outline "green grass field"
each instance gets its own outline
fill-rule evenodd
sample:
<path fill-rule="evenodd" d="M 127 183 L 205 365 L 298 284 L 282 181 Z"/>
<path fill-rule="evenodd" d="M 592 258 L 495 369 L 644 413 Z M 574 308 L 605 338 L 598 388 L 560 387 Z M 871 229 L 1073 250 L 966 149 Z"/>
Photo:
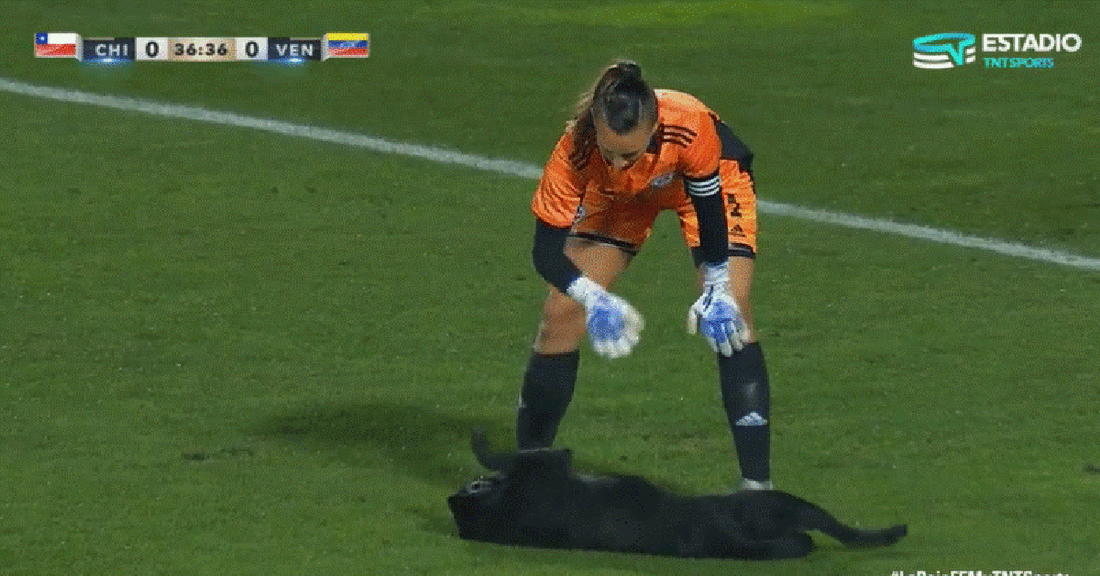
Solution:
<path fill-rule="evenodd" d="M 1100 575 L 1095 514 L 1100 507 L 1100 271 L 763 213 L 754 302 L 773 383 L 773 468 L 777 484 L 866 527 L 908 521 L 911 536 L 888 550 L 848 550 L 820 536 L 820 549 L 804 560 L 765 564 L 507 548 L 459 540 L 444 498 L 479 472 L 467 447 L 470 428 L 482 425 L 499 444 L 512 440 L 514 404 L 545 289 L 529 263 L 531 179 L 259 131 L 0 92 L 0 574 L 868 574 L 999 570 Z M 544 162 L 578 94 L 609 59 L 633 56 L 656 85 L 693 92 L 717 110 L 754 149 L 761 199 L 915 224 L 1100 259 L 1100 2 L 633 2 L 53 1 L 5 0 L 0 79 L 238 113 L 535 164 Z M 683 314 L 696 296 L 689 258 L 669 215 L 617 289 L 646 315 L 647 328 L 633 356 L 614 362 L 584 352 L 577 394 L 559 437 L 587 470 L 639 473 L 686 492 L 728 491 L 738 476 L 709 348 L 683 332 Z M 113 68 L 31 57 L 35 31 L 73 31 L 88 36 L 307 36 L 358 29 L 372 33 L 371 58 L 305 65 L 142 63 Z M 976 33 L 1078 33 L 1084 44 L 1076 53 L 1053 53 L 1054 69 L 987 69 L 979 62 L 942 72 L 912 66 L 912 38 L 955 30 Z"/>

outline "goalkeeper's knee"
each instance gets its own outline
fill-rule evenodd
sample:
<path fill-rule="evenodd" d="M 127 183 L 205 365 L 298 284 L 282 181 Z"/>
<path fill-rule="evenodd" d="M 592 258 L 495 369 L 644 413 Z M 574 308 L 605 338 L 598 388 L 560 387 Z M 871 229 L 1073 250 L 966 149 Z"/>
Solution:
<path fill-rule="evenodd" d="M 584 337 L 586 316 L 584 307 L 570 298 L 560 293 L 552 293 L 544 306 L 534 348 L 536 353 L 549 355 L 567 353 L 578 349 Z"/>

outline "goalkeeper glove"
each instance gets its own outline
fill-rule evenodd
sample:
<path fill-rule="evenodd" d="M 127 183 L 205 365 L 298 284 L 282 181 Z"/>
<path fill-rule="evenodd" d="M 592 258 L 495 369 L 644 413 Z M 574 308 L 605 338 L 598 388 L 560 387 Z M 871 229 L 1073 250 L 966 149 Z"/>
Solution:
<path fill-rule="evenodd" d="M 639 313 L 623 299 L 607 291 L 595 282 L 584 276 L 580 276 L 567 287 L 567 294 L 586 308 L 586 328 L 594 350 L 600 355 L 612 359 L 627 356 L 638 341 L 644 323 Z"/>
<path fill-rule="evenodd" d="M 749 336 L 747 325 L 735 300 L 729 291 L 728 262 L 717 265 L 705 264 L 703 292 L 689 310 L 687 321 L 687 329 L 690 334 L 701 333 L 713 349 L 724 356 L 731 356 L 733 352 L 741 350 Z"/>

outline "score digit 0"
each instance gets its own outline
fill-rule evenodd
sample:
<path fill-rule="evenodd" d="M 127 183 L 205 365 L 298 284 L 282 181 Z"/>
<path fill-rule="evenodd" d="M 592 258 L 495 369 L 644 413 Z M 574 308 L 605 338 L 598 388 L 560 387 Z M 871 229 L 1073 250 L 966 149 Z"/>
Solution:
<path fill-rule="evenodd" d="M 241 60 L 246 61 L 250 60 L 257 61 L 266 61 L 268 58 L 268 37 L 239 37 L 235 38 L 236 48 L 236 60 Z"/>
<path fill-rule="evenodd" d="M 139 37 L 135 39 L 135 59 L 139 61 L 145 61 L 168 60 L 169 46 L 168 38 L 164 37 Z"/>

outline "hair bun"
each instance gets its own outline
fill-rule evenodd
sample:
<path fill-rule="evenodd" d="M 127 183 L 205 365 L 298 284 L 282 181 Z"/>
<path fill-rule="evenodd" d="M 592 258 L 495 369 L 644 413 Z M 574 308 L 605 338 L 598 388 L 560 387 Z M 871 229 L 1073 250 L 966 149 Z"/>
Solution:
<path fill-rule="evenodd" d="M 621 60 L 616 62 L 614 67 L 619 73 L 622 78 L 635 78 L 640 79 L 642 75 L 641 67 L 635 62 L 631 60 Z"/>

